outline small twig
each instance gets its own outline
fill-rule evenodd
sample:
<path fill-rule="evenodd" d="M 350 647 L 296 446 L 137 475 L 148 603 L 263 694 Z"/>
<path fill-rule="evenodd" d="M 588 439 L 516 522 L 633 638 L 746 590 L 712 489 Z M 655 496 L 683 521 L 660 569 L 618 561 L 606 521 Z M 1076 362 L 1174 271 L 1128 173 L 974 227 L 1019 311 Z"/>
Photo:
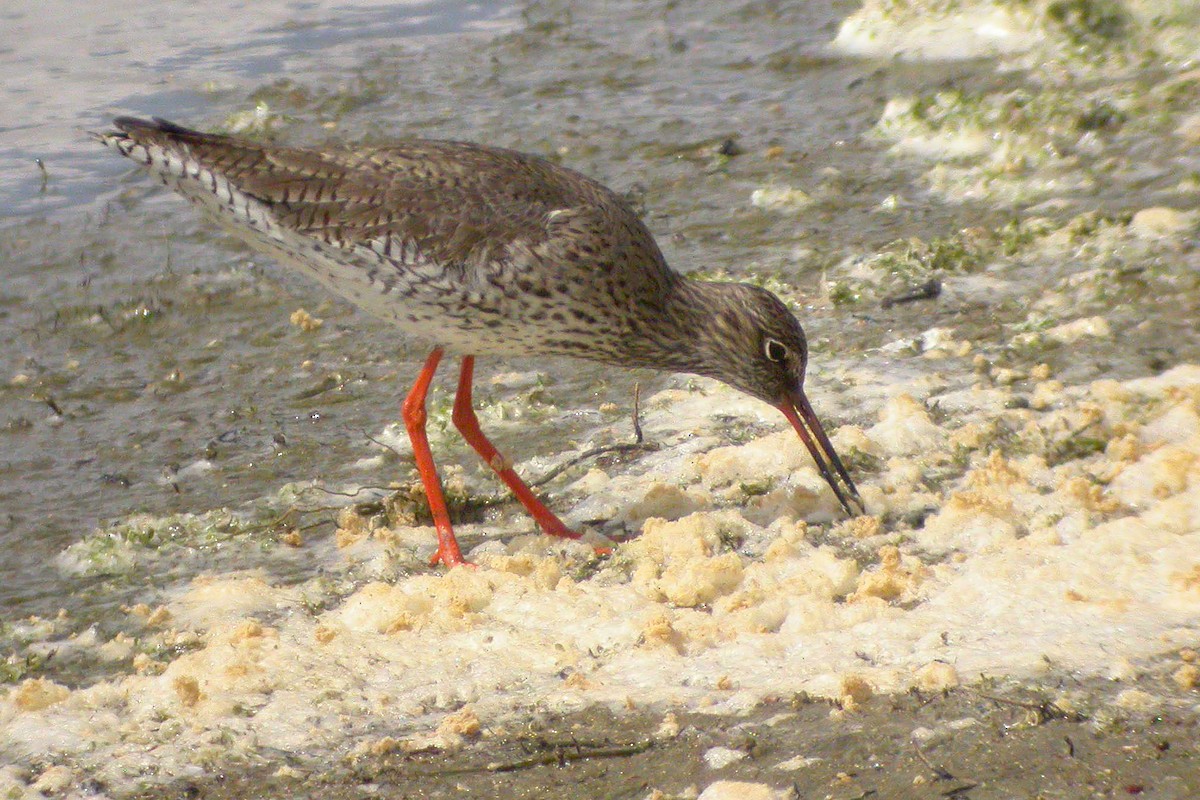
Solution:
<path fill-rule="evenodd" d="M 932 772 L 938 780 L 952 780 L 956 777 L 943 767 L 933 764 L 923 752 L 914 740 L 913 746 L 917 756 L 922 763 Z"/>
<path fill-rule="evenodd" d="M 363 433 L 367 440 L 383 448 L 388 450 L 398 457 L 402 457 L 404 454 L 395 448 L 374 437 L 364 430 Z"/>
<path fill-rule="evenodd" d="M 885 298 L 881 302 L 881 307 L 887 309 L 894 305 L 936 298 L 940 295 L 942 287 L 940 280 L 934 278 L 906 292 Z"/>
<path fill-rule="evenodd" d="M 610 452 L 629 452 L 648 451 L 658 449 L 655 445 L 646 443 L 644 435 L 640 422 L 640 382 L 635 382 L 634 388 L 632 420 L 635 439 L 634 443 L 620 443 L 598 446 L 585 451 L 553 467 L 540 477 L 528 483 L 529 487 L 536 487 L 544 485 L 568 469 L 588 459 Z"/>
<path fill-rule="evenodd" d="M 276 530 L 285 526 L 292 516 L 307 513 L 293 507 L 289 507 L 273 519 L 263 522 L 246 526 L 246 531 L 251 531 Z"/>
<path fill-rule="evenodd" d="M 640 422 L 640 382 L 635 382 L 634 388 L 633 405 L 633 414 L 632 419 L 636 444 L 642 444 L 644 440 L 643 433 Z"/>
<path fill-rule="evenodd" d="M 847 800 L 865 800 L 865 798 L 876 796 L 877 792 L 875 789 L 865 789 L 858 794 L 847 798 Z M 803 791 L 800 787 L 799 783 L 793 781 L 793 792 L 796 797 L 805 797 Z"/>
<path fill-rule="evenodd" d="M 1050 701 L 1023 701 L 1006 698 L 978 691 L 974 691 L 975 696 L 1000 704 L 1026 709 L 1035 713 L 1038 717 L 1036 725 L 1051 719 L 1061 719 L 1074 722 L 1081 722 L 1086 721 L 1087 717 L 1077 712 L 1068 712 Z"/>
<path fill-rule="evenodd" d="M 593 758 L 604 758 L 627 757 L 648 751 L 654 744 L 653 740 L 649 739 L 629 745 L 584 747 L 576 744 L 568 746 L 557 746 L 554 750 L 516 761 L 488 763 L 483 769 L 489 772 L 509 772 L 547 765 L 562 766 L 570 762 Z"/>
<path fill-rule="evenodd" d="M 318 506 L 310 508 L 300 508 L 291 506 L 272 519 L 259 523 L 245 526 L 247 531 L 278 530 L 285 527 L 294 529 L 298 531 L 305 531 L 320 527 L 327 524 L 336 524 L 335 520 L 323 520 L 319 519 L 304 525 L 292 524 L 292 518 L 323 513 L 340 511 L 345 506 Z M 322 491 L 328 494 L 353 497 L 353 494 L 338 492 L 315 486 L 312 489 Z"/>
<path fill-rule="evenodd" d="M 374 491 L 395 493 L 400 487 L 388 485 L 362 485 L 352 491 L 340 491 L 329 489 L 325 487 L 315 486 L 311 487 L 311 491 L 319 491 L 331 496 L 343 497 L 353 499 L 366 492 Z M 336 510 L 340 507 L 318 507 L 308 510 L 312 512 L 332 510 Z"/>
<path fill-rule="evenodd" d="M 640 424 L 640 383 L 635 383 L 632 421 L 635 438 L 634 443 L 620 443 L 598 446 L 587 450 L 552 467 L 545 473 L 534 480 L 526 481 L 530 488 L 542 486 L 577 464 L 600 455 L 613 452 L 627 452 L 650 451 L 657 449 L 656 445 L 646 443 L 643 431 Z M 383 442 L 365 431 L 362 435 L 369 441 L 388 450 L 402 459 L 407 454 Z M 327 494 L 345 496 L 354 496 L 350 494 L 323 489 Z M 393 487 L 360 487 L 360 489 L 375 488 L 387 489 Z"/>
<path fill-rule="evenodd" d="M 596 456 L 611 452 L 627 452 L 650 451 L 657 449 L 657 445 L 641 442 L 620 443 L 598 446 L 587 450 L 551 468 L 544 474 L 537 479 L 527 483 L 531 487 L 536 487 L 544 485 L 568 469 L 580 463 Z"/>

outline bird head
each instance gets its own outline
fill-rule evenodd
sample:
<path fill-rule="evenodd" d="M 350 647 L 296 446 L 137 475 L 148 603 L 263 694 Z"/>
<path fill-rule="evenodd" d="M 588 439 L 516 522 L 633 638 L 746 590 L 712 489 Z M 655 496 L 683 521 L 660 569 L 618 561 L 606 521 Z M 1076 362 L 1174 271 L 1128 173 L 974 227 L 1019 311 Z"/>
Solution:
<path fill-rule="evenodd" d="M 808 347 L 803 329 L 793 313 L 771 292 L 751 285 L 734 283 L 707 283 L 708 291 L 715 293 L 704 306 L 703 316 L 698 325 L 696 345 L 702 354 L 697 372 L 722 381 L 781 410 L 811 454 L 820 472 L 848 514 L 864 511 L 862 501 L 854 484 L 807 399 L 803 386 L 808 362 Z"/>

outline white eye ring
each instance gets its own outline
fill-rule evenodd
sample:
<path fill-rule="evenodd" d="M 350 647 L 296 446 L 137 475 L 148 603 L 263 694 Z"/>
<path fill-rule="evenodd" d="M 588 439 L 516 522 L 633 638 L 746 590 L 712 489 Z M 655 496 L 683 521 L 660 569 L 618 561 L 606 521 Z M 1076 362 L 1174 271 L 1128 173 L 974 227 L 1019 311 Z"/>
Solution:
<path fill-rule="evenodd" d="M 776 363 L 782 363 L 787 357 L 788 351 L 785 345 L 775 339 L 767 338 L 764 342 L 764 353 L 767 359 Z"/>

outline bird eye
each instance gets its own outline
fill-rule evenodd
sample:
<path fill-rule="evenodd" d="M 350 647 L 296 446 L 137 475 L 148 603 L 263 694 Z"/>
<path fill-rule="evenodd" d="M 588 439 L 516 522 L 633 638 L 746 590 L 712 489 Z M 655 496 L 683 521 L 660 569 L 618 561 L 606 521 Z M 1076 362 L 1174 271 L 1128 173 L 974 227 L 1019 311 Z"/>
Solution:
<path fill-rule="evenodd" d="M 775 339 L 766 339 L 764 343 L 764 352 L 769 361 L 778 363 L 784 361 L 788 354 L 787 347 Z"/>

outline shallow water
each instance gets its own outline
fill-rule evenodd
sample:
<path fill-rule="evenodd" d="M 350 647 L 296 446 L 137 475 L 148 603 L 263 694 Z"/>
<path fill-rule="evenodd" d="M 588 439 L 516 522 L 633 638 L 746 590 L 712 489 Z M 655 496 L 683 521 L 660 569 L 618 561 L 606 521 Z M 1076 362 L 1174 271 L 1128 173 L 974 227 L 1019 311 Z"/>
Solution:
<path fill-rule="evenodd" d="M 135 511 L 201 510 L 210 505 L 238 505 L 290 477 L 324 473 L 342 452 L 319 464 L 279 452 L 288 434 L 305 454 L 322 446 L 305 436 L 332 415 L 315 404 L 253 401 L 262 377 L 282 356 L 302 361 L 312 348 L 284 353 L 273 340 L 286 337 L 288 305 L 297 302 L 201 223 L 88 140 L 86 130 L 103 128 L 115 113 L 153 114 L 201 123 L 250 106 L 246 94 L 292 73 L 334 83 L 380 52 L 418 52 L 444 41 L 482 41 L 516 24 L 513 5 L 446 1 L 436 3 L 181 3 L 11 3 L 5 6 L 0 71 L 10 125 L 0 132 L 0 205 L 7 210 L 0 228 L 5 280 L 0 296 L 4 347 L 0 367 L 6 385 L 0 465 L 1 548 L 9 578 L 0 590 L 0 603 L 16 611 L 75 605 L 53 567 L 54 554 L 99 523 Z M 380 333 L 374 354 L 351 350 L 331 368 L 360 373 L 390 348 Z M 171 480 L 174 470 L 215 455 L 216 473 L 190 487 Z M 357 420 L 358 429 L 376 428 L 395 389 L 383 389 L 375 415 Z M 321 384 L 327 375 L 295 376 L 296 385 Z M 305 299 L 314 308 L 324 299 L 314 293 Z M 273 390 L 286 399 L 289 387 L 277 383 Z"/>
<path fill-rule="evenodd" d="M 0 201 L 11 216 L 74 208 L 109 194 L 110 186 L 96 174 L 96 152 L 86 146 L 83 131 L 101 126 L 113 112 L 170 115 L 191 119 L 214 113 L 215 97 L 234 95 L 288 74 L 310 75 L 354 69 L 371 54 L 392 47 L 424 47 L 447 36 L 507 29 L 515 23 L 514 5 L 443 0 L 432 2 L 293 3 L 270 0 L 251 4 L 234 0 L 204 4 L 164 0 L 134 6 L 113 0 L 81 5 L 65 0 L 35 2 L 17 1 L 5 4 L 0 45 L 0 66 L 4 79 L 0 92 L 9 122 L 0 132 L 0 170 L 7 178 L 0 187 Z M 47 165 L 46 174 L 36 167 L 35 158 Z"/>

